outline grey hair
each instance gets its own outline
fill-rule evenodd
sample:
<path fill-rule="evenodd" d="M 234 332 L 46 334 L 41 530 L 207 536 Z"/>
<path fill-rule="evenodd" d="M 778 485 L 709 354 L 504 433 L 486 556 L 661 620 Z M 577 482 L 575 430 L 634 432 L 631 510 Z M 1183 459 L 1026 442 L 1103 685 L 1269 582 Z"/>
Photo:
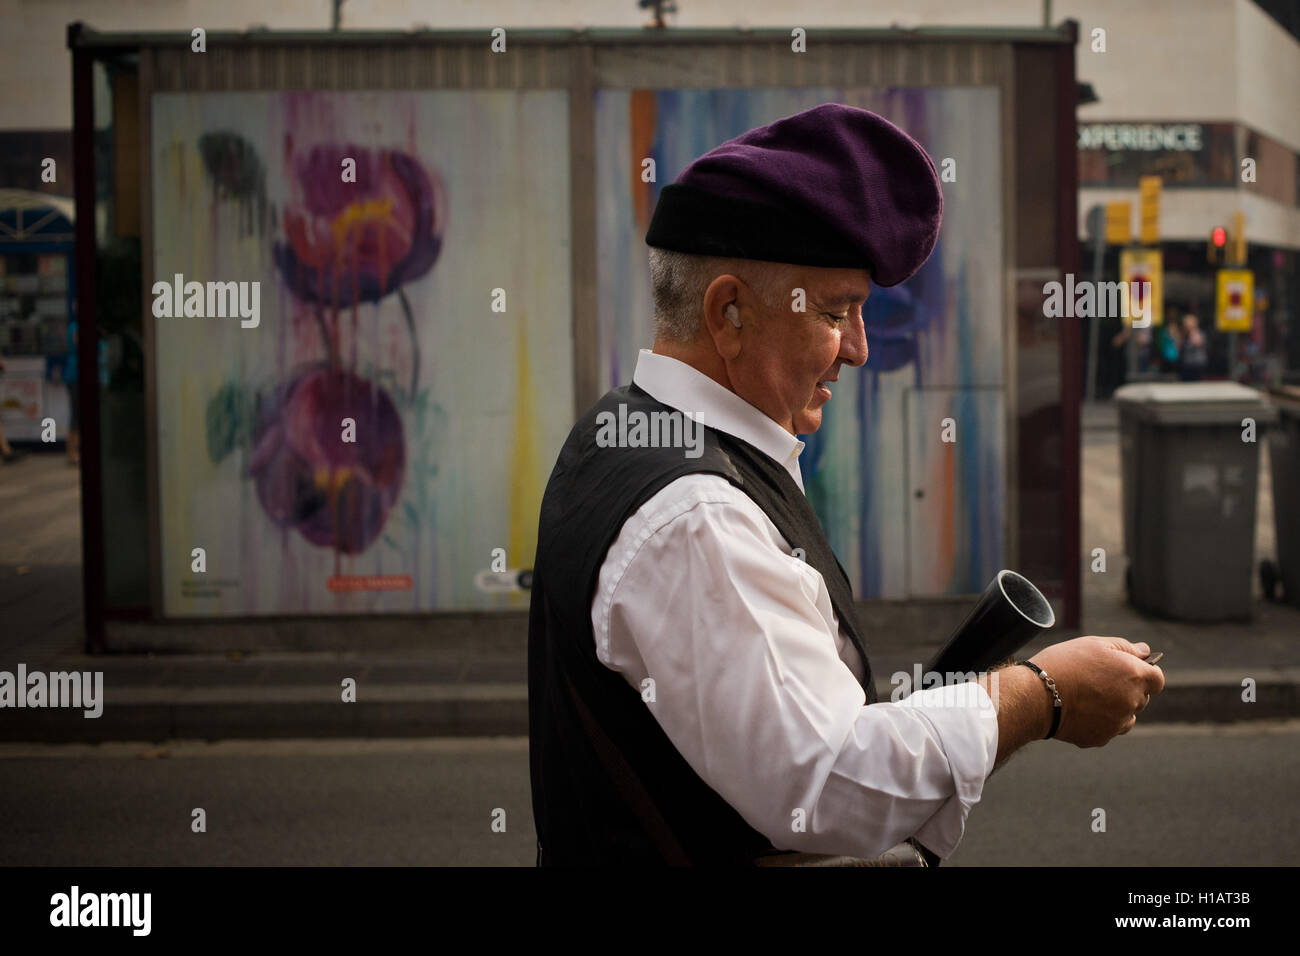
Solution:
<path fill-rule="evenodd" d="M 649 262 L 654 312 L 654 335 L 683 344 L 693 340 L 700 330 L 704 293 L 716 276 L 731 273 L 743 278 L 766 308 L 777 308 L 782 297 L 782 285 L 788 283 L 790 267 L 780 263 L 697 255 L 649 247 Z"/>

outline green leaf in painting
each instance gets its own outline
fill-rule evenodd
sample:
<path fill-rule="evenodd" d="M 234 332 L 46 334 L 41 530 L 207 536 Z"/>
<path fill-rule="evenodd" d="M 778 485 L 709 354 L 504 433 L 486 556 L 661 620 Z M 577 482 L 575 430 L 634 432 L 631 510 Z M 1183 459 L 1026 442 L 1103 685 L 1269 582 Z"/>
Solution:
<path fill-rule="evenodd" d="M 243 434 L 247 432 L 245 397 L 240 387 L 232 383 L 226 383 L 221 386 L 209 400 L 206 407 L 205 433 L 207 449 L 210 460 L 215 464 L 223 460 L 233 449 Z"/>

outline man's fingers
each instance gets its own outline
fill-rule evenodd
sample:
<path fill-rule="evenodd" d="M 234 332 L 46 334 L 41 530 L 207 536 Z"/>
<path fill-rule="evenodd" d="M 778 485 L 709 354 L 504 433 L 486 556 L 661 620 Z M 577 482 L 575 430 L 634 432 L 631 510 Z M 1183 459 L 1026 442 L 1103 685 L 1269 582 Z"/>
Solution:
<path fill-rule="evenodd" d="M 1121 637 L 1113 636 L 1099 636 L 1099 639 L 1107 642 L 1117 649 L 1134 655 L 1138 657 L 1143 658 L 1150 654 L 1150 647 L 1144 642 L 1133 643 Z"/>
<path fill-rule="evenodd" d="M 1160 667 L 1154 665 L 1146 669 L 1147 673 L 1143 674 L 1146 691 L 1149 694 L 1156 694 L 1163 691 L 1165 684 L 1165 680 L 1163 672 Z"/>

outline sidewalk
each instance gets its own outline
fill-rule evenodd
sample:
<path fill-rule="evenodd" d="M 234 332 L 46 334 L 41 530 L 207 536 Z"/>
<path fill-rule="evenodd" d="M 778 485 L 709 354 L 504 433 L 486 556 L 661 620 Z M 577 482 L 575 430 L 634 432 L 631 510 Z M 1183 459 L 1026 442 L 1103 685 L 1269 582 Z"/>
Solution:
<path fill-rule="evenodd" d="M 34 455 L 0 473 L 0 669 L 103 671 L 106 705 L 100 719 L 85 719 L 79 710 L 0 710 L 0 740 L 158 740 L 170 738 L 516 735 L 527 734 L 526 617 L 523 613 L 325 621 L 282 620 L 252 623 L 161 624 L 206 653 L 88 655 L 80 653 L 80 586 L 76 475 L 58 457 Z M 1300 715 L 1300 609 L 1268 604 L 1257 593 L 1256 616 L 1250 623 L 1195 625 L 1146 618 L 1124 602 L 1117 442 L 1113 413 L 1101 405 L 1085 416 L 1083 440 L 1083 548 L 1106 548 L 1108 573 L 1084 575 L 1084 627 L 1079 631 L 1052 630 L 1052 642 L 1085 633 L 1122 636 L 1165 652 L 1167 687 L 1143 715 L 1143 721 L 1235 721 Z M 960 600 L 921 605 L 875 602 L 860 607 L 880 697 L 892 694 L 891 676 L 927 659 L 964 615 L 968 602 Z M 160 625 L 117 622 L 109 631 L 112 645 L 146 648 Z M 1274 554 L 1270 490 L 1265 466 L 1261 490 L 1257 557 Z M 356 680 L 356 703 L 341 702 L 343 679 Z M 1244 678 L 1257 682 L 1256 703 L 1241 702 Z M 372 649 L 365 653 L 337 650 L 354 644 L 361 631 Z M 251 654 L 240 651 L 249 646 L 278 649 Z"/>
<path fill-rule="evenodd" d="M 80 648 L 84 643 L 82 605 L 79 470 L 68 465 L 62 453 L 35 452 L 13 463 L 0 466 L 0 663 L 48 656 Z"/>

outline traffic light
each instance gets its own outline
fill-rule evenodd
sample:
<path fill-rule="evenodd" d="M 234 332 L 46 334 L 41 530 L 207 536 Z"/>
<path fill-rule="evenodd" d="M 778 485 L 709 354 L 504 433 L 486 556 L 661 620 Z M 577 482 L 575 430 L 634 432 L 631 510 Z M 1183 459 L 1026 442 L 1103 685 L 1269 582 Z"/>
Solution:
<path fill-rule="evenodd" d="M 1207 247 L 1207 261 L 1212 265 L 1224 265 L 1228 239 L 1228 233 L 1226 227 L 1218 226 L 1211 230 L 1210 236 Z"/>

